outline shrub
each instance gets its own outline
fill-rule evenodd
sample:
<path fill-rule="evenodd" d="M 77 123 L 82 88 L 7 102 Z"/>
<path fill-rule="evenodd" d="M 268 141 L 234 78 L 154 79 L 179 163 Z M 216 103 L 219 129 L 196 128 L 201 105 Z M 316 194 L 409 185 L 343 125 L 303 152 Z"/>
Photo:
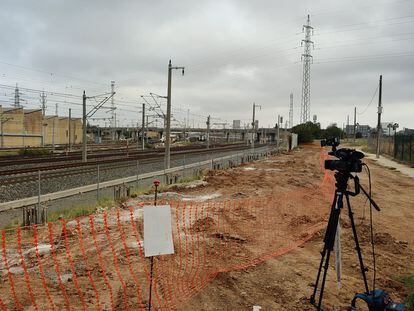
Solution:
<path fill-rule="evenodd" d="M 302 124 L 297 125 L 292 128 L 292 132 L 298 134 L 298 143 L 306 143 L 311 142 L 315 139 L 319 139 L 321 134 L 320 123 L 307 122 Z"/>
<path fill-rule="evenodd" d="M 34 149 L 27 148 L 23 149 L 20 149 L 18 153 L 19 155 L 28 156 L 32 156 L 47 155 L 51 154 L 51 151 L 45 148 L 36 148 Z"/>

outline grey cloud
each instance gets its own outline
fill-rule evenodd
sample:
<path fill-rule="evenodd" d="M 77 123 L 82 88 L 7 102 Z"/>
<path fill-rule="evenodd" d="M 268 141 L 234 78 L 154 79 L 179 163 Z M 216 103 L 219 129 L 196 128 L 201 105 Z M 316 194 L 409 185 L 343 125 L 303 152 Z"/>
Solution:
<path fill-rule="evenodd" d="M 166 74 L 168 59 L 172 59 L 174 64 L 186 66 L 186 75 L 181 77 L 175 72 L 173 80 L 173 105 L 203 115 L 209 114 L 230 121 L 234 119 L 250 120 L 253 100 L 264 107 L 258 114 L 261 124 L 274 124 L 279 113 L 287 117 L 290 91 L 294 91 L 295 105 L 295 123 L 299 120 L 302 74 L 300 41 L 303 37 L 301 29 L 309 12 L 315 29 L 314 63 L 311 74 L 311 113 L 316 114 L 324 126 L 334 122 L 342 124 L 355 105 L 362 110 L 371 98 L 380 74 L 384 74 L 384 120 L 392 119 L 407 127 L 414 127 L 412 102 L 414 95 L 412 86 L 414 62 L 414 56 L 387 57 L 356 62 L 340 62 L 350 57 L 405 53 L 414 53 L 414 33 L 410 35 L 414 18 L 397 19 L 414 13 L 414 5 L 409 1 L 319 1 L 228 0 L 224 1 L 108 1 L 5 1 L 0 15 L 0 27 L 5 30 L 1 37 L 0 61 L 56 73 L 55 76 L 0 64 L 0 68 L 6 75 L 0 83 L 13 85 L 17 82 L 26 87 L 65 90 L 69 89 L 78 95 L 84 87 L 89 93 L 109 91 L 109 80 L 116 80 L 119 100 L 140 103 L 139 95 L 151 92 L 166 94 Z M 360 117 L 360 123 L 375 123 L 376 102 Z M 118 111 L 120 118 L 132 121 L 135 117 L 120 106 Z M 339 62 L 317 64 L 335 57 Z M 182 120 L 187 114 L 176 114 Z"/>

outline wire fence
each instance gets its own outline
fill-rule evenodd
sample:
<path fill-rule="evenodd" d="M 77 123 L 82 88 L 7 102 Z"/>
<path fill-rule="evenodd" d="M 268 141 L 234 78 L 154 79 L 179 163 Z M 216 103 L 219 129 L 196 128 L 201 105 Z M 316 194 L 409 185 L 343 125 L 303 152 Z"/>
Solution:
<path fill-rule="evenodd" d="M 143 253 L 143 235 L 142 206 L 153 202 L 147 202 L 75 219 L 71 221 L 62 220 L 42 226 L 35 225 L 1 231 L 0 269 L 2 276 L 0 287 L 0 310 L 46 310 L 87 310 L 91 309 L 106 310 L 146 310 L 149 304 L 150 262 Z M 293 190 L 270 196 L 205 202 L 188 202 L 178 201 L 162 202 L 171 204 L 173 227 L 174 255 L 156 256 L 154 266 L 152 304 L 155 310 L 175 310 L 203 288 L 220 273 L 249 267 L 297 248 L 324 227 L 334 189 L 332 172 L 323 171 L 322 166 L 320 183 L 308 186 L 299 192 Z M 321 164 L 327 155 L 321 153 Z"/>
<path fill-rule="evenodd" d="M 399 161 L 409 163 L 414 163 L 414 139 L 412 135 L 397 135 L 393 136 L 384 136 L 380 137 L 380 154 L 385 154 Z M 377 146 L 377 140 L 376 135 L 372 135 L 372 136 L 368 138 L 368 147 L 375 153 Z"/>

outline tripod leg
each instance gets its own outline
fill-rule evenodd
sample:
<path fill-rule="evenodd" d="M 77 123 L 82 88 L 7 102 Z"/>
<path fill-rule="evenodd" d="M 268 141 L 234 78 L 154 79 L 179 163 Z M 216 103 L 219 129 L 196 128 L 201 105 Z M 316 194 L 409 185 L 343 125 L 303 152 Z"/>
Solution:
<path fill-rule="evenodd" d="M 321 258 L 315 283 L 313 292 L 310 298 L 310 303 L 313 304 L 315 303 L 315 299 L 317 292 L 318 287 L 321 273 L 324 261 L 327 251 L 327 243 L 329 235 L 332 229 L 332 225 L 334 221 L 335 213 L 335 209 L 337 205 L 337 200 L 338 196 L 336 192 L 335 194 L 331 208 L 330 214 L 326 231 L 325 230 L 324 240 L 324 244 L 323 248 L 321 252 Z"/>
<path fill-rule="evenodd" d="M 369 293 L 369 289 L 366 274 L 367 269 L 364 265 L 360 246 L 357 234 L 355 223 L 348 193 L 345 194 L 348 210 L 348 212 L 351 223 L 355 244 L 355 248 L 357 252 L 360 266 L 360 268 L 364 283 L 366 293 Z"/>
<path fill-rule="evenodd" d="M 325 262 L 323 266 L 324 270 L 322 280 L 317 309 L 317 310 L 321 310 L 323 296 L 327 273 L 329 268 L 330 255 L 332 250 L 333 250 L 338 223 L 341 209 L 343 205 L 343 193 L 339 192 L 337 197 L 336 204 L 330 230 L 326 244 L 327 252 Z"/>

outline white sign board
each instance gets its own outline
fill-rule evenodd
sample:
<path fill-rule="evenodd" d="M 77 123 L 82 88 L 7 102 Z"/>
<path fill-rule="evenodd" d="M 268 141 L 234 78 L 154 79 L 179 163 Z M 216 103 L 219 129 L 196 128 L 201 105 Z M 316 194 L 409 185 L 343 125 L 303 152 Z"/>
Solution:
<path fill-rule="evenodd" d="M 159 206 L 144 206 L 143 220 L 144 226 L 144 249 L 145 257 L 157 256 L 160 255 L 173 254 L 174 250 L 172 236 L 171 209 L 169 205 L 161 205 Z"/>

